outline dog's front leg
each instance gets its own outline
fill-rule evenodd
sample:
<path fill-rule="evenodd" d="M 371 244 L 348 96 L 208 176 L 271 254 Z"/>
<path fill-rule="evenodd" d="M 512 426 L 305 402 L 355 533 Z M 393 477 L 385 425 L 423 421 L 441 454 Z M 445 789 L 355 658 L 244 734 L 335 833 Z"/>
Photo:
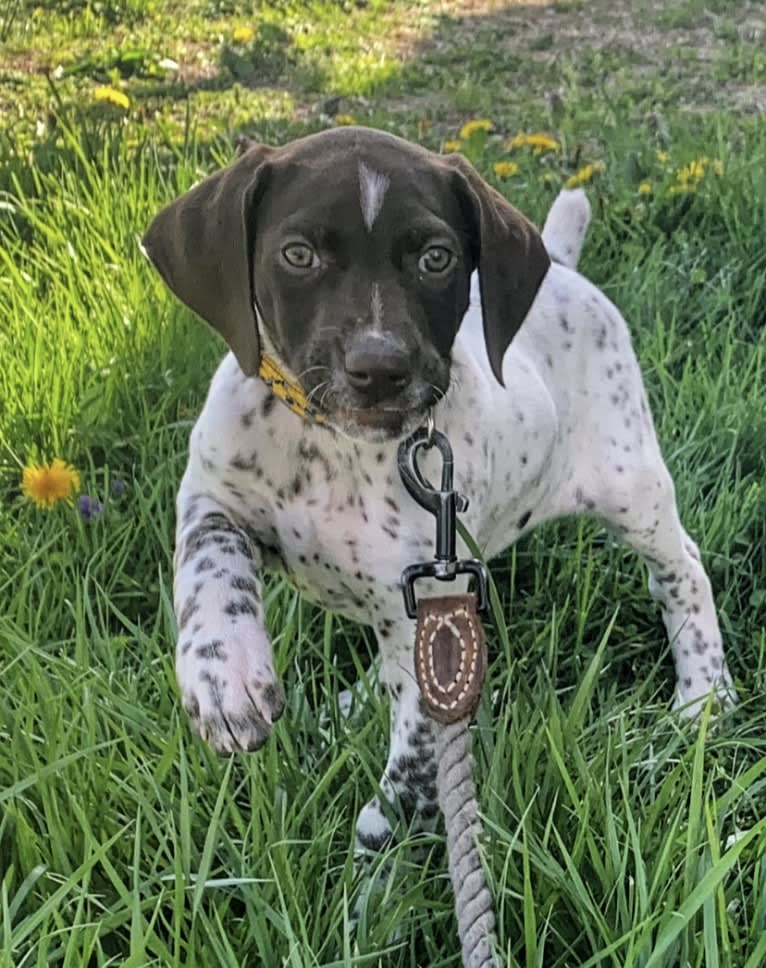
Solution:
<path fill-rule="evenodd" d="M 369 850 L 379 850 L 392 838 L 392 819 L 399 818 L 412 830 L 431 827 L 438 812 L 433 733 L 431 723 L 422 710 L 419 689 L 415 676 L 413 660 L 414 644 L 414 624 L 407 619 L 385 620 L 378 624 L 377 634 L 381 655 L 381 680 L 390 696 L 390 745 L 386 768 L 380 783 L 380 794 L 367 803 L 359 814 L 356 828 L 358 845 Z"/>
<path fill-rule="evenodd" d="M 224 507 L 207 495 L 195 494 L 182 486 L 178 499 L 178 519 L 174 565 L 174 600 L 178 626 L 176 669 L 184 705 L 198 732 L 218 754 L 227 755 L 240 750 L 255 750 L 266 741 L 272 723 L 281 716 L 285 696 L 275 674 L 271 644 L 267 633 L 258 574 L 262 558 L 256 542 L 232 521 Z"/>

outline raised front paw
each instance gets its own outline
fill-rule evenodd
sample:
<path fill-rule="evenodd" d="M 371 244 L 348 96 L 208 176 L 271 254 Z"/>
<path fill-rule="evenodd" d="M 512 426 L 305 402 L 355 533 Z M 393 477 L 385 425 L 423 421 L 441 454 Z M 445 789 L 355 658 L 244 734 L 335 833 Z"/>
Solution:
<path fill-rule="evenodd" d="M 271 726 L 282 714 L 285 702 L 284 690 L 274 676 L 242 675 L 240 667 L 217 664 L 215 668 L 198 668 L 196 676 L 188 676 L 188 669 L 178 668 L 184 706 L 195 729 L 218 755 L 228 756 L 235 752 L 256 750 L 264 744 L 269 735 Z"/>

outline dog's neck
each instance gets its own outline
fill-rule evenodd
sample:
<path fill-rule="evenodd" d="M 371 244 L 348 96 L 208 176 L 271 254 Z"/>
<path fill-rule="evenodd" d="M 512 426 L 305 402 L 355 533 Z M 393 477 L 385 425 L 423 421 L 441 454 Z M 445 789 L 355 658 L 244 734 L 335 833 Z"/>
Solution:
<path fill-rule="evenodd" d="M 265 329 L 262 316 L 256 304 L 254 306 L 261 349 L 261 358 L 257 375 L 283 403 L 295 414 L 311 423 L 320 424 L 326 423 L 326 418 L 319 407 L 313 405 L 307 397 L 299 380 L 282 361 Z"/>

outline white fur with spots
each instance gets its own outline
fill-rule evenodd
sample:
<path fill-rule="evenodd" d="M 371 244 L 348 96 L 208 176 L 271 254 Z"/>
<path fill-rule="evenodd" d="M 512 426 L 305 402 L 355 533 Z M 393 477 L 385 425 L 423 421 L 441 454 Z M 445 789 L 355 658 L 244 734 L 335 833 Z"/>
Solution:
<path fill-rule="evenodd" d="M 179 491 L 175 599 L 180 625 L 177 668 L 186 706 L 203 737 L 222 755 L 261 745 L 282 708 L 257 580 L 261 567 L 283 567 L 302 594 L 376 630 L 381 654 L 381 678 L 392 695 L 390 753 L 380 788 L 383 797 L 428 820 L 435 812 L 435 769 L 430 728 L 420 712 L 413 663 L 413 624 L 405 615 L 398 579 L 404 566 L 432 555 L 433 521 L 407 495 L 396 468 L 397 443 L 357 442 L 305 421 L 280 404 L 257 378 L 246 378 L 230 353 L 219 367 L 191 437 L 189 462 Z M 471 500 L 463 520 L 488 558 L 498 554 L 538 523 L 571 513 L 596 514 L 647 560 L 652 593 L 660 600 L 676 664 L 678 704 L 694 714 L 711 690 L 733 698 L 711 589 L 696 547 L 680 525 L 671 480 L 662 459 L 627 326 L 619 312 L 601 291 L 566 265 L 553 264 L 503 363 L 504 387 L 493 377 L 484 343 L 478 283 L 474 277 L 470 304 L 454 346 L 452 387 L 435 409 L 435 421 L 454 446 L 455 486 Z M 577 261 L 589 211 L 568 197 L 546 229 L 570 264 Z M 378 847 L 392 832 L 387 811 L 377 798 L 363 809 L 357 828 L 361 845 Z M 363 208 L 371 225 L 385 192 L 380 176 L 360 168 Z M 427 582 L 419 585 L 419 595 L 433 593 Z"/>

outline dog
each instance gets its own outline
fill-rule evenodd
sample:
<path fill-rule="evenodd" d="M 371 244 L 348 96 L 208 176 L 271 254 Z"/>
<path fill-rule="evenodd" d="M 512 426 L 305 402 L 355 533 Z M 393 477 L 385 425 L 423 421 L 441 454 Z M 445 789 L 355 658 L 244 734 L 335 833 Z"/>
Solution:
<path fill-rule="evenodd" d="M 560 194 L 541 234 L 459 155 L 438 155 L 387 133 L 351 126 L 321 132 L 276 148 L 251 142 L 232 164 L 202 182 L 157 214 L 143 241 L 145 252 L 175 295 L 223 336 L 231 350 L 218 368 L 191 436 L 188 464 L 178 492 L 174 598 L 178 623 L 177 674 L 184 705 L 196 730 L 219 755 L 260 748 L 283 709 L 285 695 L 276 677 L 261 593 L 262 570 L 282 568 L 303 595 L 375 630 L 381 656 L 380 677 L 391 698 L 391 747 L 378 794 L 361 810 L 356 830 L 360 846 L 377 850 L 392 834 L 385 800 L 424 820 L 437 814 L 432 728 L 420 705 L 413 665 L 413 625 L 405 613 L 399 579 L 404 566 L 433 554 L 433 521 L 407 494 L 397 472 L 397 445 L 430 415 L 454 446 L 456 487 L 471 503 L 462 520 L 489 560 L 541 522 L 577 512 L 595 515 L 641 555 L 648 567 L 650 592 L 660 604 L 677 671 L 676 705 L 695 715 L 711 691 L 723 702 L 734 701 L 710 584 L 696 546 L 679 521 L 671 477 L 662 459 L 627 325 L 613 303 L 575 269 L 591 212 L 582 190 Z M 277 383 L 258 378 L 267 357 L 276 367 Z M 418 583 L 420 597 L 439 593 L 434 580 Z"/>

